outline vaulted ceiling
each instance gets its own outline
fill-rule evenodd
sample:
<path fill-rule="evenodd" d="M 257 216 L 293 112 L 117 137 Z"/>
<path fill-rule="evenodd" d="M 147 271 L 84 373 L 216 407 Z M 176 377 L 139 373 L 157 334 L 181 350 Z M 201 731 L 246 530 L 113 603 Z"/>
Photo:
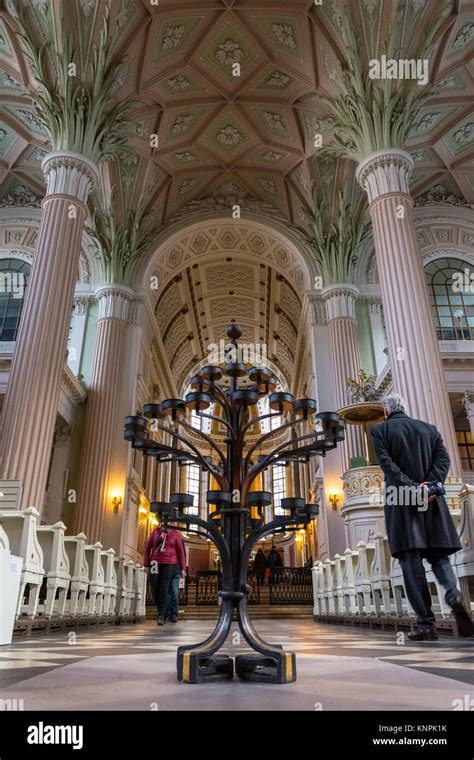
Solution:
<path fill-rule="evenodd" d="M 303 295 L 308 288 L 307 274 L 303 270 L 302 263 L 281 236 L 265 232 L 256 225 L 228 223 L 197 225 L 195 229 L 184 231 L 166 245 L 153 270 L 162 284 L 154 304 L 155 317 L 176 388 L 180 393 L 201 360 L 210 361 L 210 347 L 222 340 L 227 344 L 226 327 L 231 322 L 238 323 L 243 329 L 242 343 L 251 344 L 258 352 L 264 350 L 269 362 L 261 355 L 262 363 L 270 366 L 284 387 L 291 386 L 296 353 Z"/>
<path fill-rule="evenodd" d="M 353 182 L 354 166 L 343 160 L 315 160 L 314 134 L 322 134 L 324 143 L 333 139 L 333 123 L 320 96 L 336 97 L 342 91 L 341 64 L 347 54 L 342 44 L 336 0 L 290 0 L 158 0 L 112 0 L 111 27 L 115 31 L 114 60 L 123 62 L 116 83 L 115 98 L 133 98 L 133 129 L 129 139 L 130 150 L 103 168 L 105 186 L 115 187 L 120 216 L 144 197 L 159 227 L 176 220 L 191 224 L 202 210 L 230 212 L 231 205 L 281 219 L 287 224 L 300 226 L 310 202 L 312 182 L 334 198 L 346 180 Z M 160 285 L 154 313 L 174 384 L 179 391 L 212 343 L 218 342 L 231 318 L 243 324 L 245 341 L 267 345 L 269 361 L 289 387 L 297 360 L 298 326 L 306 274 L 283 241 L 224 219 L 221 225 L 193 232 L 165 245 L 156 264 Z M 439 84 L 424 108 L 406 146 L 416 160 L 411 189 L 418 202 L 474 203 L 474 119 L 472 109 L 474 89 L 474 6 L 471 0 L 348 0 L 360 41 L 362 57 L 369 59 L 386 37 L 398 6 L 402 9 L 398 27 L 404 58 L 439 14 L 451 18 L 430 60 L 430 80 Z M 0 206 L 39 204 L 45 188 L 40 163 L 48 148 L 48 139 L 23 88 L 28 81 L 28 68 L 19 42 L 12 30 L 12 0 L 4 0 L 0 15 Z M 66 32 L 72 35 L 80 63 L 102 29 L 104 0 L 31 0 L 24 5 L 38 42 L 54 35 L 61 12 Z"/>
<path fill-rule="evenodd" d="M 121 207 L 135 206 L 144 193 L 160 225 L 197 208 L 227 208 L 235 203 L 277 215 L 293 224 L 300 224 L 309 199 L 312 179 L 332 193 L 354 168 L 329 161 L 314 163 L 314 134 L 321 133 L 325 141 L 332 138 L 332 123 L 319 95 L 337 96 L 341 89 L 341 62 L 344 58 L 335 0 L 325 0 L 320 6 L 309 0 L 161 0 L 113 0 L 111 22 L 117 33 L 113 57 L 124 62 L 116 85 L 116 98 L 134 97 L 134 130 L 129 142 L 133 150 L 108 167 L 108 183 L 118 188 Z M 405 55 L 437 15 L 454 11 L 456 18 L 443 36 L 431 61 L 431 78 L 440 84 L 423 111 L 408 146 L 416 161 L 412 184 L 414 194 L 425 200 L 444 198 L 474 200 L 473 67 L 474 7 L 468 0 L 429 2 L 425 0 L 404 0 L 400 31 Z M 10 0 L 5 0 L 0 16 L 0 197 L 3 203 L 20 204 L 40 198 L 45 188 L 39 164 L 48 143 L 22 86 L 28 72 L 18 41 L 11 32 Z M 394 0 L 351 0 L 350 9 L 359 32 L 363 57 L 385 37 L 398 3 Z M 103 24 L 103 0 L 67 0 L 66 28 L 73 36 L 82 57 Z M 33 0 L 26 4 L 39 41 L 46 33 L 52 7 L 57 15 L 66 3 Z M 150 135 L 158 135 L 158 147 L 150 147 Z"/>

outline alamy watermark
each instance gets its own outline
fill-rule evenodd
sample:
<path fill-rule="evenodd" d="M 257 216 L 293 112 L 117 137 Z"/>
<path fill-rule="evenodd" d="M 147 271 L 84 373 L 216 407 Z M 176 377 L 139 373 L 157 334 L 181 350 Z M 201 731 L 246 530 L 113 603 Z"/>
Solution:
<path fill-rule="evenodd" d="M 452 291 L 455 293 L 474 293 L 474 272 L 471 272 L 469 268 L 466 268 L 462 271 L 453 273 L 452 278 Z"/>
<path fill-rule="evenodd" d="M 370 489 L 369 503 L 374 506 L 417 507 L 418 511 L 422 512 L 427 511 L 430 502 L 428 498 L 426 489 L 418 486 L 389 486 L 385 485 L 379 488 L 374 487 Z"/>
<path fill-rule="evenodd" d="M 416 79 L 420 85 L 424 86 L 428 84 L 428 73 L 429 61 L 426 59 L 392 59 L 382 55 L 380 59 L 371 59 L 369 62 L 369 77 L 372 79 L 395 79 L 399 80 L 404 79 Z"/>
<path fill-rule="evenodd" d="M 12 294 L 13 299 L 19 299 L 23 298 L 26 285 L 26 282 L 24 274 L 20 272 L 10 271 L 0 272 L 0 294 Z"/>
<path fill-rule="evenodd" d="M 265 367 L 267 365 L 268 355 L 267 344 L 263 343 L 239 343 L 237 346 L 222 339 L 217 343 L 210 344 L 207 346 L 209 363 L 218 365 L 222 363 L 239 363 Z"/>

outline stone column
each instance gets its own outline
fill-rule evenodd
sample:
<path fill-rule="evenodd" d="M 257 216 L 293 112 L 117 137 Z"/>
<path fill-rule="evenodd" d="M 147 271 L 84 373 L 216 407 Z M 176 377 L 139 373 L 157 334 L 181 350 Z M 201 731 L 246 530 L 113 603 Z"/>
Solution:
<path fill-rule="evenodd" d="M 66 344 L 81 247 L 81 239 L 87 212 L 86 201 L 99 176 L 97 168 L 84 156 L 67 151 L 49 153 L 43 161 L 42 167 L 47 181 L 46 195 L 42 203 L 42 215 L 35 254 L 12 365 L 2 418 L 2 479 L 19 480 L 22 489 L 21 508 L 34 506 L 41 512 L 44 500 L 63 370 L 66 357 Z"/>
<path fill-rule="evenodd" d="M 313 459 L 310 480 L 312 488 L 316 488 L 320 499 L 320 513 L 317 519 L 318 558 L 323 560 L 332 556 L 337 552 L 343 552 L 347 544 L 346 539 L 344 522 L 339 512 L 333 512 L 326 497 L 327 490 L 331 487 L 338 487 L 342 493 L 342 481 L 344 449 L 340 447 L 327 453 L 326 457 Z M 336 410 L 332 363 L 330 359 L 331 345 L 325 301 L 322 295 L 308 295 L 310 310 L 307 329 L 307 341 L 311 348 L 312 372 L 314 376 L 315 395 L 318 403 L 318 411 Z"/>
<path fill-rule="evenodd" d="M 466 412 L 466 415 L 470 426 L 471 434 L 474 440 L 474 393 L 466 390 L 462 399 L 461 402 Z"/>
<path fill-rule="evenodd" d="M 355 303 L 359 293 L 358 289 L 352 284 L 335 284 L 326 286 L 322 291 L 326 306 L 327 321 L 329 329 L 333 369 L 335 401 L 337 409 L 347 406 L 351 403 L 347 392 L 347 379 L 352 378 L 356 379 L 360 366 L 360 359 L 357 332 L 357 323 L 355 315 Z M 346 433 L 348 458 L 364 455 L 365 451 L 364 431 L 361 427 L 348 425 Z"/>
<path fill-rule="evenodd" d="M 370 323 L 371 325 L 372 341 L 377 375 L 383 370 L 387 363 L 388 358 L 384 350 L 386 347 L 386 340 L 382 317 L 382 302 L 380 298 L 374 296 L 370 296 L 365 299 L 368 305 Z"/>
<path fill-rule="evenodd" d="M 134 298 L 133 291 L 124 286 L 111 285 L 102 287 L 96 294 L 99 305 L 99 313 L 91 379 L 88 394 L 82 446 L 82 454 L 78 481 L 75 532 L 84 531 L 90 544 L 103 539 L 107 514 L 112 509 L 110 476 L 115 439 L 123 425 L 123 419 L 117 419 L 123 353 L 130 301 Z"/>
<path fill-rule="evenodd" d="M 440 354 L 433 324 L 421 259 L 417 246 L 413 210 L 413 201 L 409 192 L 409 177 L 413 168 L 413 158 L 403 150 L 387 149 L 372 153 L 360 163 L 357 170 L 357 179 L 367 193 L 372 222 L 394 389 L 406 399 L 408 414 L 435 425 L 441 433 L 451 459 L 451 476 L 459 476 L 461 469 L 450 404 L 445 384 Z"/>

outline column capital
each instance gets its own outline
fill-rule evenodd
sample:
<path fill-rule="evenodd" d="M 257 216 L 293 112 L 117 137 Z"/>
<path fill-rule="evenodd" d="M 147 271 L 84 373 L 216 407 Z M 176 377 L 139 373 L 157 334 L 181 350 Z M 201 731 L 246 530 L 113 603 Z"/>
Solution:
<path fill-rule="evenodd" d="M 92 297 L 90 294 L 78 294 L 74 296 L 73 302 L 75 309 L 74 314 L 77 316 L 84 316 L 87 314 L 88 304 Z"/>
<path fill-rule="evenodd" d="M 322 295 L 318 295 L 310 294 L 308 297 L 311 305 L 312 317 L 312 323 L 318 325 L 322 325 L 326 324 L 326 309 L 325 300 Z"/>
<path fill-rule="evenodd" d="M 369 314 L 382 314 L 382 300 L 380 296 L 372 295 L 363 295 L 359 297 L 368 304 Z"/>
<path fill-rule="evenodd" d="M 461 399 L 461 403 L 465 410 L 468 417 L 474 416 L 474 392 L 472 391 L 466 390 L 463 395 Z"/>
<path fill-rule="evenodd" d="M 356 172 L 357 181 L 366 192 L 370 204 L 381 196 L 391 193 L 401 193 L 409 195 L 409 179 L 414 166 L 414 162 L 412 156 L 404 150 L 387 148 L 373 152 L 359 163 Z"/>
<path fill-rule="evenodd" d="M 85 204 L 91 191 L 99 181 L 100 177 L 99 171 L 95 164 L 82 154 L 65 150 L 48 153 L 42 161 L 42 169 L 47 181 L 46 195 L 66 195 L 77 199 Z"/>
<path fill-rule="evenodd" d="M 322 296 L 326 304 L 326 312 L 328 321 L 339 318 L 350 318 L 355 319 L 355 303 L 359 295 L 359 289 L 354 285 L 350 283 L 337 283 L 326 286 L 322 290 Z"/>
<path fill-rule="evenodd" d="M 114 318 L 126 322 L 129 320 L 130 306 L 135 297 L 135 293 L 129 288 L 123 285 L 106 285 L 96 290 L 95 297 L 99 304 L 99 320 Z"/>

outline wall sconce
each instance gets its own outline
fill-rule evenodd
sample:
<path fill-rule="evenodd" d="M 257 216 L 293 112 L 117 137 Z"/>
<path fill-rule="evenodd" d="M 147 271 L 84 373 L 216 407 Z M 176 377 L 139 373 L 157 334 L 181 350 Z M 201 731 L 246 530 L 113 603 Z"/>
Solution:
<path fill-rule="evenodd" d="M 329 492 L 328 497 L 334 511 L 337 511 L 337 507 L 339 499 L 338 492 L 333 490 Z"/>
<path fill-rule="evenodd" d="M 112 497 L 112 502 L 114 509 L 113 508 L 114 513 L 117 513 L 122 502 L 122 496 L 118 494 L 114 494 Z"/>
<path fill-rule="evenodd" d="M 142 505 L 139 508 L 139 513 L 143 515 L 147 515 L 148 513 L 148 512 L 147 508 Z"/>

